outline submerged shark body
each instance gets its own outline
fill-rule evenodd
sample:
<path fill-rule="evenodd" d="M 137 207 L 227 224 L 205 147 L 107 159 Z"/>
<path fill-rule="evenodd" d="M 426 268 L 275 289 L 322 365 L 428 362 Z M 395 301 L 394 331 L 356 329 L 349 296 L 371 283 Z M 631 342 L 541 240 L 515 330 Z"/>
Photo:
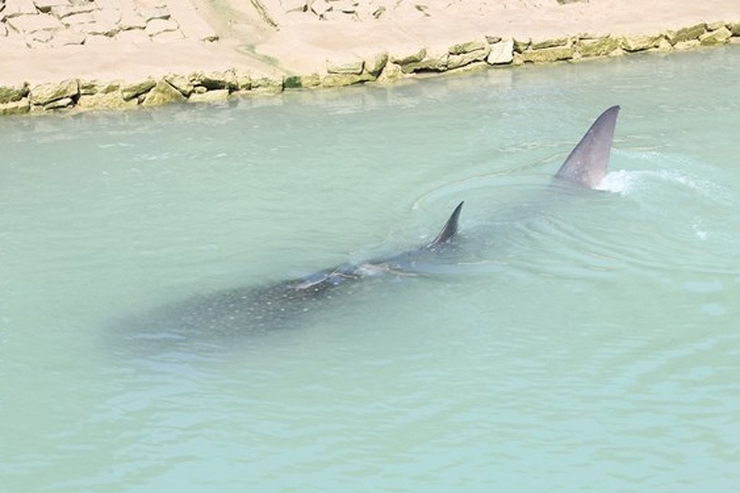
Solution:
<path fill-rule="evenodd" d="M 419 265 L 432 263 L 445 252 L 454 247 L 463 201 L 454 210 L 438 235 L 425 246 L 393 256 L 356 263 L 347 263 L 302 277 L 263 287 L 236 288 L 189 300 L 180 305 L 164 309 L 146 318 L 147 338 L 182 339 L 192 332 L 215 334 L 295 326 L 298 316 L 320 309 L 324 302 L 340 292 L 350 292 L 361 283 L 374 279 L 420 275 Z M 590 189 L 598 186 L 606 175 L 613 136 L 619 107 L 615 106 L 606 110 L 592 125 L 555 175 L 557 182 Z"/>

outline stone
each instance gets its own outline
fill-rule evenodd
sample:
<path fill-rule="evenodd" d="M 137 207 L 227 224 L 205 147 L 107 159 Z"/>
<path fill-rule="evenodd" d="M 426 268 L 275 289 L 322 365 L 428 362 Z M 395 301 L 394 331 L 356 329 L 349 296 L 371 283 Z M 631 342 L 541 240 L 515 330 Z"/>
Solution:
<path fill-rule="evenodd" d="M 95 22 L 92 12 L 80 12 L 62 18 L 62 22 L 66 25 L 74 29 L 81 29 L 81 26 Z"/>
<path fill-rule="evenodd" d="M 324 87 L 339 87 L 348 86 L 371 80 L 371 77 L 367 74 L 328 74 L 321 79 L 321 85 Z"/>
<path fill-rule="evenodd" d="M 40 31 L 53 31 L 63 29 L 63 24 L 55 17 L 49 14 L 35 14 L 33 15 L 21 15 L 8 19 L 7 22 L 8 26 L 21 33 L 34 33 Z"/>
<path fill-rule="evenodd" d="M 22 84 L 24 85 L 18 86 L 0 86 L 0 104 L 5 104 L 19 101 L 26 97 L 29 92 L 29 88 L 27 83 Z"/>
<path fill-rule="evenodd" d="M 164 20 L 170 19 L 170 13 L 169 8 L 165 5 L 157 5 L 152 7 L 139 9 L 138 14 L 142 16 L 147 22 L 157 19 Z"/>
<path fill-rule="evenodd" d="M 2 12 L 2 16 L 9 19 L 22 15 L 33 15 L 37 14 L 37 10 L 32 0 L 5 0 L 5 8 Z"/>
<path fill-rule="evenodd" d="M 100 84 L 97 80 L 80 80 L 78 84 L 79 84 L 79 92 L 80 96 L 85 95 L 90 95 L 98 93 Z"/>
<path fill-rule="evenodd" d="M 142 106 L 157 106 L 174 103 L 183 102 L 187 99 L 181 92 L 170 84 L 165 80 L 160 80 L 146 95 L 142 103 Z"/>
<path fill-rule="evenodd" d="M 252 86 L 252 78 L 248 73 L 244 72 L 244 69 L 235 68 L 234 70 L 235 78 L 237 86 L 237 90 L 242 91 L 247 91 L 251 90 Z"/>
<path fill-rule="evenodd" d="M 389 55 L 390 61 L 400 66 L 408 65 L 408 64 L 420 62 L 425 58 L 427 51 L 425 47 L 417 48 L 404 47 L 393 51 Z"/>
<path fill-rule="evenodd" d="M 143 17 L 137 13 L 129 10 L 125 10 L 121 12 L 119 25 L 119 29 L 123 31 L 135 29 L 145 29 L 147 25 L 147 20 Z"/>
<path fill-rule="evenodd" d="M 576 45 L 576 49 L 579 54 L 584 57 L 590 57 L 607 56 L 619 48 L 619 39 L 608 36 L 607 37 L 595 39 L 580 39 Z"/>
<path fill-rule="evenodd" d="M 120 109 L 136 107 L 138 102 L 135 98 L 128 101 L 124 100 L 119 91 L 103 93 L 99 92 L 91 95 L 81 95 L 77 102 L 77 106 L 82 109 Z"/>
<path fill-rule="evenodd" d="M 392 63 L 387 63 L 379 75 L 377 79 L 378 83 L 390 83 L 398 80 L 404 78 L 404 74 L 400 66 L 396 64 Z"/>
<path fill-rule="evenodd" d="M 665 36 L 672 45 L 691 40 L 697 39 L 706 32 L 706 24 L 702 23 L 688 27 L 676 30 L 677 31 L 669 31 L 665 33 Z"/>
<path fill-rule="evenodd" d="M 293 89 L 302 87 L 301 76 L 299 75 L 290 75 L 284 77 L 283 82 L 283 87 L 286 89 Z"/>
<path fill-rule="evenodd" d="M 150 36 L 156 36 L 169 31 L 175 31 L 179 28 L 179 24 L 176 21 L 168 19 L 156 18 L 148 21 L 145 29 L 145 33 Z"/>
<path fill-rule="evenodd" d="M 37 10 L 44 13 L 49 13 L 53 7 L 64 6 L 71 6 L 70 0 L 32 0 Z"/>
<path fill-rule="evenodd" d="M 65 30 L 66 31 L 60 31 L 55 34 L 51 40 L 50 46 L 54 46 L 81 45 L 85 43 L 86 39 L 86 34 L 81 32 L 77 32 Z"/>
<path fill-rule="evenodd" d="M 466 42 L 463 43 L 455 44 L 449 47 L 448 51 L 450 55 L 460 55 L 487 49 L 488 43 L 484 40 L 474 40 Z"/>
<path fill-rule="evenodd" d="M 491 45 L 491 50 L 486 60 L 489 65 L 499 65 L 510 64 L 513 60 L 514 40 L 510 38 Z"/>
<path fill-rule="evenodd" d="M 488 56 L 491 49 L 489 45 L 485 44 L 484 48 L 474 51 L 472 51 L 456 55 L 450 54 L 448 59 L 447 68 L 450 70 L 459 68 L 473 64 L 473 63 L 485 60 Z"/>
<path fill-rule="evenodd" d="M 16 115 L 28 113 L 30 110 L 30 102 L 28 98 L 22 98 L 22 99 L 5 103 L 0 103 L 0 115 L 4 116 L 9 115 Z"/>
<path fill-rule="evenodd" d="M 364 60 L 361 58 L 354 55 L 345 55 L 345 56 L 326 61 L 326 69 L 329 74 L 361 74 L 364 67 Z"/>
<path fill-rule="evenodd" d="M 374 77 L 378 77 L 381 72 L 385 66 L 388 62 L 388 53 L 385 51 L 378 52 L 367 54 L 363 56 L 364 64 L 364 70 L 368 73 Z"/>
<path fill-rule="evenodd" d="M 620 44 L 622 49 L 628 52 L 633 52 L 642 51 L 655 48 L 659 46 L 662 35 L 635 35 L 633 36 L 627 36 L 622 39 Z"/>
<path fill-rule="evenodd" d="M 573 58 L 575 51 L 573 47 L 555 47 L 553 48 L 548 48 L 539 50 L 529 51 L 520 54 L 520 60 L 524 63 L 550 63 L 552 62 L 568 60 Z"/>
<path fill-rule="evenodd" d="M 189 102 L 207 102 L 211 103 L 218 102 L 223 102 L 227 101 L 229 95 L 229 91 L 225 89 L 215 90 L 209 91 L 202 93 L 192 93 L 188 99 Z"/>
<path fill-rule="evenodd" d="M 308 9 L 321 19 L 325 14 L 326 14 L 332 10 L 332 6 L 325 0 L 313 0 L 308 3 Z"/>
<path fill-rule="evenodd" d="M 740 22 L 736 23 L 731 24 L 730 29 L 731 32 L 733 36 L 740 36 Z"/>
<path fill-rule="evenodd" d="M 45 106 L 51 103 L 65 98 L 74 99 L 79 95 L 79 83 L 77 79 L 69 79 L 58 83 L 52 83 L 40 84 L 34 87 L 30 91 L 30 95 L 31 103 L 35 105 Z"/>
<path fill-rule="evenodd" d="M 69 97 L 56 100 L 43 105 L 43 110 L 53 110 L 66 108 L 74 106 L 74 100 Z"/>
<path fill-rule="evenodd" d="M 538 41 L 532 41 L 529 48 L 532 50 L 540 50 L 548 48 L 566 46 L 568 45 L 570 41 L 569 38 L 557 38 L 553 39 Z"/>
<path fill-rule="evenodd" d="M 307 8 L 307 0 L 280 0 L 281 6 L 286 13 L 299 12 L 306 12 Z"/>
<path fill-rule="evenodd" d="M 58 5 L 51 7 L 51 13 L 56 17 L 60 19 L 73 15 L 87 13 L 91 13 L 99 8 L 93 3 L 91 1 L 90 3 L 86 3 L 71 5 Z"/>
<path fill-rule="evenodd" d="M 710 31 L 715 31 L 720 29 L 726 26 L 724 21 L 716 21 L 711 23 L 707 23 L 707 30 Z"/>
<path fill-rule="evenodd" d="M 442 72 L 447 70 L 450 56 L 448 50 L 444 49 L 438 51 L 426 50 L 426 56 L 421 61 L 405 64 L 401 64 L 402 70 L 406 73 L 429 71 Z"/>
<path fill-rule="evenodd" d="M 188 97 L 192 94 L 194 90 L 194 86 L 188 77 L 181 75 L 171 74 L 166 76 L 165 76 L 164 80 L 168 82 L 171 86 L 178 90 L 184 97 Z"/>
<path fill-rule="evenodd" d="M 261 76 L 252 79 L 252 85 L 251 89 L 257 91 L 264 92 L 277 93 L 282 92 L 283 88 L 283 77 L 265 76 Z"/>
<path fill-rule="evenodd" d="M 234 90 L 238 89 L 238 84 L 235 72 L 232 69 L 220 72 L 197 72 L 192 74 L 190 78 L 194 85 L 204 86 L 208 91 L 223 89 Z"/>
<path fill-rule="evenodd" d="M 723 25 L 722 27 L 716 30 L 708 32 L 700 36 L 699 40 L 702 46 L 712 46 L 726 44 L 732 36 L 732 32 Z"/>
<path fill-rule="evenodd" d="M 151 78 L 143 81 L 132 83 L 125 85 L 120 88 L 121 95 L 124 101 L 128 101 L 138 97 L 139 96 L 146 93 L 154 87 L 156 86 L 157 82 Z"/>
<path fill-rule="evenodd" d="M 514 39 L 513 44 L 513 50 L 518 53 L 522 53 L 529 48 L 529 47 L 531 43 L 531 39 L 521 40 Z"/>
<path fill-rule="evenodd" d="M 699 46 L 700 46 L 700 41 L 697 39 L 692 39 L 692 40 L 680 42 L 677 42 L 673 47 L 674 50 L 687 50 L 695 48 Z"/>

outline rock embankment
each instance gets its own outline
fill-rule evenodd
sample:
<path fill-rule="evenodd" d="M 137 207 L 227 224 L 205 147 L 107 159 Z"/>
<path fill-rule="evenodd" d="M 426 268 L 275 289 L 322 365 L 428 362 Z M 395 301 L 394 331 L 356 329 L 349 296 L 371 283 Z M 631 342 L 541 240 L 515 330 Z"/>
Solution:
<path fill-rule="evenodd" d="M 579 35 L 535 38 L 487 35 L 434 46 L 409 43 L 397 46 L 346 52 L 331 52 L 320 70 L 294 74 L 290 69 L 281 75 L 263 76 L 248 66 L 234 66 L 226 70 L 146 77 L 140 80 L 101 81 L 71 78 L 51 83 L 20 83 L 0 85 L 0 114 L 42 113 L 47 111 L 71 108 L 87 109 L 144 107 L 180 102 L 223 101 L 232 96 L 307 87 L 337 87 L 369 82 L 388 82 L 425 73 L 438 73 L 478 68 L 574 61 L 640 52 L 685 50 L 740 41 L 740 22 L 717 21 L 709 23 L 701 22 L 678 29 L 637 35 Z M 186 35 L 188 27 L 184 31 L 168 7 L 162 0 L 0 0 L 0 50 L 9 43 L 24 44 L 32 57 L 35 47 L 62 43 L 100 43 L 104 39 L 140 43 L 168 42 Z M 345 8 L 334 2 L 320 15 L 315 10 L 320 1 L 296 0 L 294 11 L 303 15 L 321 16 L 337 10 L 343 16 L 356 15 L 383 16 L 383 4 L 375 5 L 376 11 L 359 14 L 350 0 Z M 214 42 L 219 36 L 205 26 L 187 34 L 197 31 L 199 40 Z"/>

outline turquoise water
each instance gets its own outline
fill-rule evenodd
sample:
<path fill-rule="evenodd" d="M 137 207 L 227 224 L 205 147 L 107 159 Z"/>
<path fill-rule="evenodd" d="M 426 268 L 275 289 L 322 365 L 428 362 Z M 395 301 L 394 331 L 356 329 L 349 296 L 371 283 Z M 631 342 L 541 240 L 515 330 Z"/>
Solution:
<path fill-rule="evenodd" d="M 740 49 L 730 47 L 668 56 L 650 55 L 579 64 L 505 70 L 384 87 L 289 93 L 276 98 L 246 99 L 224 106 L 187 106 L 121 113 L 0 119 L 0 491 L 501 491 L 731 491 L 740 483 L 740 334 L 737 323 L 740 294 L 740 136 L 738 132 Z M 139 338 L 133 321 L 199 296 L 244 286 L 264 286 L 338 264 L 416 248 L 433 238 L 459 200 L 466 200 L 460 223 L 461 253 L 449 254 L 431 275 L 373 280 L 334 300 L 323 300 L 284 329 L 223 335 L 194 332 L 184 344 Z M 553 173 L 601 110 L 621 104 L 610 171 L 599 192 L 567 193 L 559 201 L 541 199 Z"/>

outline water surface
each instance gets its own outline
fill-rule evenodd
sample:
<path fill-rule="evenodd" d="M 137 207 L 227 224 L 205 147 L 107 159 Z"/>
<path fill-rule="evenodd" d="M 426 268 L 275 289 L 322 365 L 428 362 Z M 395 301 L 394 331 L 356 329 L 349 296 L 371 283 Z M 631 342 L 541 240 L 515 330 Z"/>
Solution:
<path fill-rule="evenodd" d="M 11 491 L 300 491 L 556 491 L 730 491 L 740 484 L 740 337 L 737 324 L 740 289 L 740 177 L 738 133 L 740 50 L 730 47 L 668 56 L 650 55 L 586 63 L 492 71 L 393 86 L 290 93 L 218 106 L 197 105 L 130 112 L 0 119 L 0 489 Z M 415 248 L 432 239 L 459 200 L 465 200 L 459 239 L 470 247 L 429 276 L 372 281 L 351 295 L 325 303 L 288 329 L 219 337 L 197 336 L 185 346 L 121 337 L 121 321 L 223 289 L 264 285 L 342 263 Z M 565 195 L 562 201 L 539 201 L 554 172 L 600 111 L 621 104 L 610 173 L 599 191 Z"/>

